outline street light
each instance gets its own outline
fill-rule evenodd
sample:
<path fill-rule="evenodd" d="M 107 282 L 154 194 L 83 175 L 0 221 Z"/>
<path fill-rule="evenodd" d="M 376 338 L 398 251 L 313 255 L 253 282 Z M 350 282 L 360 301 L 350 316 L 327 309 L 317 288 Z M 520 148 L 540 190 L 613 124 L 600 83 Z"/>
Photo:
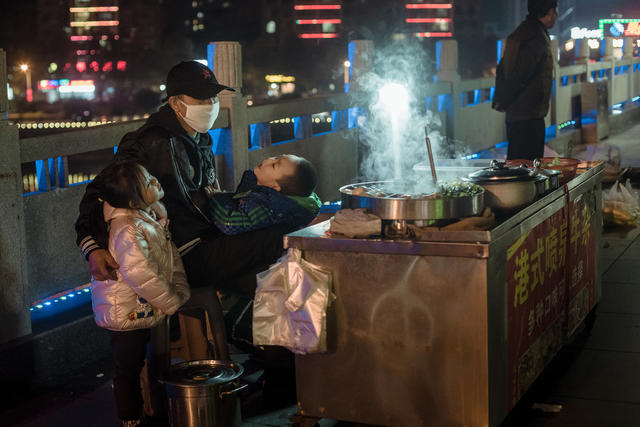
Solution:
<path fill-rule="evenodd" d="M 27 102 L 32 102 L 33 100 L 33 95 L 31 85 L 31 72 L 29 66 L 26 64 L 22 64 L 21 66 L 20 64 L 20 68 L 26 75 L 26 88 L 27 86 L 26 94 Z"/>

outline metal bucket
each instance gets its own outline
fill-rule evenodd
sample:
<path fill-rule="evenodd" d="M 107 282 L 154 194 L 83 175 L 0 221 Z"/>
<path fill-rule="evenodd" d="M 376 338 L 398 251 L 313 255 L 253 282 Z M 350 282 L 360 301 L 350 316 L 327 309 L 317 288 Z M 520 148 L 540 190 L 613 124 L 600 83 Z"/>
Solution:
<path fill-rule="evenodd" d="M 169 417 L 171 426 L 176 427 L 241 427 L 241 415 L 239 398 L 236 393 L 248 386 L 237 381 L 244 370 L 240 365 L 225 361 L 211 360 L 201 360 L 181 363 L 171 367 L 166 379 L 164 380 L 169 404 Z"/>

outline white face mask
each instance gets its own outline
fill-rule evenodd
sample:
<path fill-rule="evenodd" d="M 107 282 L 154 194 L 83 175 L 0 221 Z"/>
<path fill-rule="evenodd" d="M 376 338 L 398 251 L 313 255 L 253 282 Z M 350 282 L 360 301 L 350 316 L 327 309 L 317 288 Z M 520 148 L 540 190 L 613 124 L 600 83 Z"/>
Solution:
<path fill-rule="evenodd" d="M 213 103 L 209 104 L 190 105 L 183 102 L 182 100 L 178 99 L 186 108 L 186 114 L 182 117 L 187 124 L 199 133 L 204 133 L 211 129 L 212 126 L 218 116 L 220 107 L 218 98 L 214 98 Z"/>

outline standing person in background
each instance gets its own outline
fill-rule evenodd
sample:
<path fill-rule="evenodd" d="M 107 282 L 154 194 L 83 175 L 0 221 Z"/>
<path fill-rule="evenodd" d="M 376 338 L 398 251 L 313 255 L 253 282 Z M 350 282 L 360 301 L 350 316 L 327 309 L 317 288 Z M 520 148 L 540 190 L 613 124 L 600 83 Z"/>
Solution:
<path fill-rule="evenodd" d="M 532 159 L 543 157 L 544 151 L 545 129 L 544 119 L 548 111 L 553 79 L 553 61 L 548 30 L 553 27 L 558 17 L 557 0 L 528 0 L 528 16 L 507 39 L 504 54 L 496 73 L 496 89 L 492 107 L 501 112 L 506 112 L 506 125 L 508 144 L 507 159 Z"/>

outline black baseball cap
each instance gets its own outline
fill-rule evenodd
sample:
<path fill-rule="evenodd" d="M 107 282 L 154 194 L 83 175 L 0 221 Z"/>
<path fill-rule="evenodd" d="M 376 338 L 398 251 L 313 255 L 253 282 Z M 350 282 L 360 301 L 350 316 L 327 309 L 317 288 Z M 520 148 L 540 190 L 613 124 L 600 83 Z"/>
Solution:
<path fill-rule="evenodd" d="M 196 61 L 184 61 L 174 66 L 168 73 L 166 81 L 166 95 L 165 101 L 172 96 L 183 94 L 190 96 L 197 99 L 207 99 L 216 96 L 220 91 L 225 90 L 235 91 L 234 89 L 224 85 L 219 84 L 212 70 L 206 66 Z"/>

